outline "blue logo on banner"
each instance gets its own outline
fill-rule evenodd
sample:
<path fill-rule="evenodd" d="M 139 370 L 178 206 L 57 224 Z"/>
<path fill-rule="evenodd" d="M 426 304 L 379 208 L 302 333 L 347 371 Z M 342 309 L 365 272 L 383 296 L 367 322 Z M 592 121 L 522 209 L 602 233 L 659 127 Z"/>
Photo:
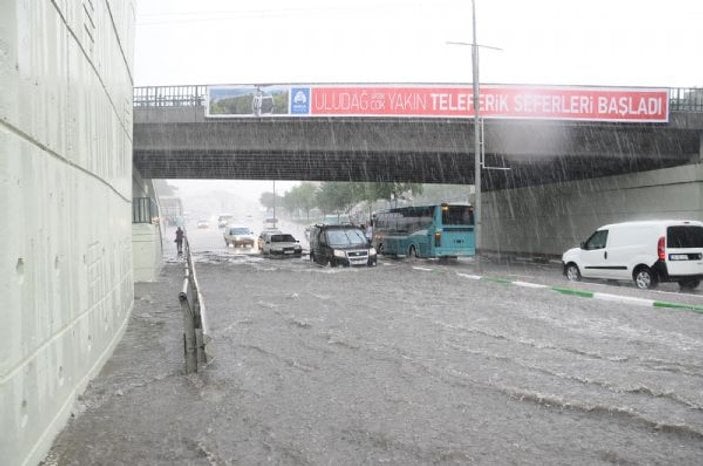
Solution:
<path fill-rule="evenodd" d="M 300 88 L 293 87 L 291 90 L 291 114 L 310 114 L 310 88 Z"/>

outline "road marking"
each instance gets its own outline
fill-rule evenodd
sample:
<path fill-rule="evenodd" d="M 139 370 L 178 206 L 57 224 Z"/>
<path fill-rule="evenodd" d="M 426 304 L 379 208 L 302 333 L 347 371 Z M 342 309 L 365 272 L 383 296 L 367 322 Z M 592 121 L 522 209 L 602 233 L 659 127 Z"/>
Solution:
<path fill-rule="evenodd" d="M 625 302 L 630 304 L 641 305 L 651 307 L 653 306 L 655 301 L 651 299 L 642 298 L 626 296 L 617 295 L 605 293 L 596 292 L 593 297 L 597 299 L 613 302 Z"/>
<path fill-rule="evenodd" d="M 422 271 L 434 271 L 434 269 L 430 268 L 421 267 L 415 266 L 413 266 L 412 269 Z"/>
<path fill-rule="evenodd" d="M 549 286 L 545 285 L 532 283 L 520 281 L 513 281 L 512 283 L 515 285 L 523 287 L 539 289 L 546 288 Z"/>
<path fill-rule="evenodd" d="M 535 289 L 547 289 L 561 294 L 601 300 L 611 302 L 616 302 L 641 306 L 694 312 L 703 314 L 703 305 L 699 305 L 658 301 L 652 299 L 627 296 L 569 288 L 558 286 L 551 286 L 503 278 L 468 274 L 456 272 L 457 276 L 474 280 L 485 281 L 507 285 L 513 285 Z M 433 270 L 415 267 L 413 267 L 419 270 Z"/>

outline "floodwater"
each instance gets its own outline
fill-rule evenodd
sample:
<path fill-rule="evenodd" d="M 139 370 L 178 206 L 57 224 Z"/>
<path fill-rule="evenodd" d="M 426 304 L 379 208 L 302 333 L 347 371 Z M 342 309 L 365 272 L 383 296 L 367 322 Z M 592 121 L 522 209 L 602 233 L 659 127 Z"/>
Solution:
<path fill-rule="evenodd" d="M 703 453 L 703 314 L 592 300 L 465 277 L 471 262 L 446 265 L 430 261 L 383 260 L 376 268 L 323 268 L 303 259 L 273 260 L 260 257 L 255 251 L 227 249 L 216 231 L 190 232 L 217 358 L 206 370 L 195 376 L 182 376 L 180 321 L 176 298 L 182 268 L 176 260 L 166 265 L 160 284 L 137 287 L 137 304 L 128 333 L 110 362 L 81 399 L 74 419 L 56 442 L 47 464 L 403 464 L 700 464 Z M 550 280 L 550 274 L 536 269 L 538 280 Z"/>

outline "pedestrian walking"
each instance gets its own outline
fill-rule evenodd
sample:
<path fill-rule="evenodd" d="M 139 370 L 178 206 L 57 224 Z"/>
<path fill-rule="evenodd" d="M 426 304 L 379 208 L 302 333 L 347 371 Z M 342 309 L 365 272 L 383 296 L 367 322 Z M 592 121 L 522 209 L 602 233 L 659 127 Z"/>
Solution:
<path fill-rule="evenodd" d="M 184 235 L 184 231 L 179 226 L 176 231 L 176 237 L 175 241 L 177 248 L 177 252 L 179 255 L 182 254 L 182 247 Z"/>

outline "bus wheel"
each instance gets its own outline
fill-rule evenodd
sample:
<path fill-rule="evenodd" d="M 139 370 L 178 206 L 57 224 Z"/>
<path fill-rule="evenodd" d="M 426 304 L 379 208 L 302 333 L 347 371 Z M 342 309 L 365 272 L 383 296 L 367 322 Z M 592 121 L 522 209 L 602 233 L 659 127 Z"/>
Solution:
<path fill-rule="evenodd" d="M 418 258 L 417 252 L 415 246 L 413 245 L 411 245 L 408 250 L 408 257 L 412 260 L 414 260 Z"/>

